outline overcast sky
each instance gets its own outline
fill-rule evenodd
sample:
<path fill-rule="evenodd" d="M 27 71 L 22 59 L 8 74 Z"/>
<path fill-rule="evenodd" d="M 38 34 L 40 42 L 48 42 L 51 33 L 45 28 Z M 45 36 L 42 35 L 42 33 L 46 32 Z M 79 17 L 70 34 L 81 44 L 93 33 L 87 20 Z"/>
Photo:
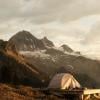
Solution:
<path fill-rule="evenodd" d="M 65 43 L 72 47 L 74 50 L 78 50 L 86 54 L 90 54 L 96 57 L 97 55 L 99 58 L 100 54 L 99 52 L 100 50 L 100 0 L 0 0 L 0 38 L 7 40 L 13 35 L 17 32 L 23 30 L 27 30 L 33 33 L 33 35 L 37 36 L 39 38 L 43 38 L 41 37 L 46 36 L 51 40 L 57 45 L 61 45 L 61 44 Z"/>

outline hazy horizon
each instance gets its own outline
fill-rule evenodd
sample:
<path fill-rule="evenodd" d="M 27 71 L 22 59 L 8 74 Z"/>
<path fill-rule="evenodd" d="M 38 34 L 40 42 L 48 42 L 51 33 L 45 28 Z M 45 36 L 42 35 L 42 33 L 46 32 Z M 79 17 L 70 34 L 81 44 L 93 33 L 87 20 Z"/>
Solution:
<path fill-rule="evenodd" d="M 86 54 L 95 57 L 100 57 L 100 52 L 99 54 L 100 48 L 100 0 L 4 0 L 0 0 L 0 39 L 8 40 L 10 37 L 19 31 L 24 30 L 30 31 L 32 34 L 39 38 L 46 36 L 58 46 L 62 44 L 66 44 L 76 51 L 80 51 L 84 54 Z"/>

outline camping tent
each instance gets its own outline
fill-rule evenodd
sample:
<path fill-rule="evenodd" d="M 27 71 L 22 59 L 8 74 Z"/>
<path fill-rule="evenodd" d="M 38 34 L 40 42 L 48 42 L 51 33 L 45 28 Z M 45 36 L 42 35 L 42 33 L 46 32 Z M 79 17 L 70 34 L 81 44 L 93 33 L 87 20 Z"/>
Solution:
<path fill-rule="evenodd" d="M 77 80 L 70 74 L 66 73 L 62 73 L 60 74 L 56 74 L 51 81 L 48 87 L 48 88 L 57 89 L 67 89 L 80 88 L 81 87 Z"/>

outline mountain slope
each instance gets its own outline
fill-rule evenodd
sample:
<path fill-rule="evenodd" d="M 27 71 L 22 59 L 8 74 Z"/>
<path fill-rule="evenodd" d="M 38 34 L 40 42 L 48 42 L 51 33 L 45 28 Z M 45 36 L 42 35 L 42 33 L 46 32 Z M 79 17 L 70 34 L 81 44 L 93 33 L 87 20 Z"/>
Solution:
<path fill-rule="evenodd" d="M 100 75 L 100 62 L 98 61 L 89 59 L 82 56 L 78 56 L 66 54 L 62 53 L 64 52 L 58 51 L 59 52 L 55 51 L 55 52 L 51 50 L 52 51 L 48 50 L 44 53 L 40 52 L 39 55 L 35 56 L 33 51 L 33 55 L 32 53 L 32 51 L 30 55 L 31 56 L 23 54 L 29 63 L 34 64 L 32 65 L 36 65 L 36 67 L 44 73 L 45 73 L 52 78 L 54 74 L 56 74 L 61 67 L 62 70 L 63 66 L 67 69 L 66 70 L 65 72 L 69 72 L 73 74 L 74 74 L 75 77 L 78 78 L 78 79 L 82 85 L 83 87 L 85 83 L 85 86 L 92 87 L 100 87 L 100 80 L 98 80 L 98 76 Z M 84 79 L 87 75 L 87 79 L 85 82 Z M 45 55 L 44 57 L 40 55 Z M 62 72 L 61 70 L 58 72 Z M 41 53 L 43 54 L 40 54 Z"/>
<path fill-rule="evenodd" d="M 27 62 L 25 59 L 20 56 L 18 56 L 12 52 L 11 51 L 3 52 L 5 51 L 0 51 L 0 82 L 8 83 L 19 84 L 29 85 L 35 87 L 39 87 L 44 86 L 43 84 L 43 80 L 47 79 L 43 76 L 43 72 L 42 74 L 38 69 L 35 68 L 37 67 L 33 67 L 35 66 L 28 63 Z"/>
<path fill-rule="evenodd" d="M 37 42 L 36 42 L 37 48 L 35 48 L 31 50 L 29 48 L 30 45 L 34 44 L 34 41 L 31 43 L 32 42 L 27 42 L 29 43 L 28 45 L 25 41 L 26 41 L 25 38 L 28 38 L 27 37 L 26 32 L 25 30 L 25 34 L 24 33 L 24 31 L 18 33 L 17 36 L 15 35 L 8 41 L 7 50 L 12 50 L 8 48 L 11 47 L 12 49 L 12 43 L 15 47 L 15 52 L 17 48 L 18 54 L 18 55 L 22 55 L 27 62 L 32 65 L 35 65 L 36 70 L 37 69 L 45 75 L 49 77 L 51 79 L 57 72 L 60 68 L 64 67 L 66 70 L 67 68 L 66 72 L 69 72 L 69 69 L 71 69 L 70 72 L 79 80 L 81 84 L 90 87 L 100 87 L 100 79 L 99 81 L 98 77 L 100 74 L 100 61 L 90 59 L 83 56 L 79 53 L 73 52 L 75 51 L 68 47 L 70 46 L 64 45 L 62 46 L 63 50 L 60 48 L 55 47 L 52 42 L 47 42 L 47 39 L 45 39 L 48 44 L 47 44 L 43 43 L 43 41 L 44 40 L 40 40 L 42 43 L 41 45 L 37 45 L 39 43 Z M 18 42 L 19 38 L 20 35 L 20 39 L 22 38 L 22 40 L 24 42 Z M 24 48 L 23 45 L 26 44 L 27 49 Z M 37 38 L 35 38 L 32 40 L 38 41 Z M 30 35 L 30 39 L 31 38 L 34 36 Z M 23 38 L 24 36 L 22 35 L 26 35 L 24 39 Z M 14 42 L 10 42 L 14 39 Z M 49 47 L 50 48 L 45 47 L 48 45 Z M 21 48 L 20 48 L 19 44 L 20 45 L 21 43 Z M 15 40 L 17 40 L 17 44 L 15 41 Z M 43 46 L 43 48 L 40 47 Z M 84 78 L 87 77 L 87 79 Z M 40 49 L 37 49 L 38 48 Z M 33 68 L 34 70 L 34 67 Z"/>
<path fill-rule="evenodd" d="M 7 41 L 0 40 L 0 50 L 5 50 L 7 42 Z"/>

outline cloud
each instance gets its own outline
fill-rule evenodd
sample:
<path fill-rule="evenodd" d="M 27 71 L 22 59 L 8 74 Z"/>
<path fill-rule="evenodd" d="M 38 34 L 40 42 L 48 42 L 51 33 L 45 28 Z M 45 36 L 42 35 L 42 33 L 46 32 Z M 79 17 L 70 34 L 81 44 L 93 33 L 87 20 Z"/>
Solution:
<path fill-rule="evenodd" d="M 10 19 L 23 18 L 21 19 L 25 18 L 25 20 L 31 20 L 32 23 L 39 24 L 47 23 L 52 21 L 56 21 L 55 20 L 63 22 L 63 23 L 68 21 L 78 19 L 78 18 L 92 14 L 99 14 L 100 12 L 100 1 L 98 0 L 83 0 L 85 1 L 81 0 L 4 0 L 0 0 L 0 17 L 1 17 L 0 19 L 5 19 L 3 20 L 8 19 L 8 20 Z"/>
<path fill-rule="evenodd" d="M 30 13 L 34 15 L 34 19 L 33 17 L 32 21 L 39 24 L 41 23 L 45 23 L 46 21 L 46 23 L 51 21 L 55 21 L 55 20 L 63 22 L 63 23 L 71 20 L 75 20 L 81 17 L 95 14 L 100 14 L 100 1 L 98 0 L 72 0 L 68 1 L 70 0 L 66 0 L 60 1 L 62 0 L 58 0 L 52 1 L 54 0 L 40 0 L 36 2 L 35 3 L 38 5 L 34 7 L 34 6 L 31 9 L 33 8 L 32 12 L 30 9 Z M 33 1 L 28 4 L 30 4 L 30 8 L 31 7 L 32 2 L 33 2 L 33 6 L 34 5 L 34 0 Z M 26 6 L 26 9 L 28 9 L 29 7 Z M 27 10 L 26 13 L 27 15 Z"/>
<path fill-rule="evenodd" d="M 85 40 L 87 44 L 100 43 L 100 21 L 98 22 L 92 26 L 92 27 L 89 33 L 86 37 Z"/>
<path fill-rule="evenodd" d="M 97 39 L 99 43 L 99 37 L 100 37 L 99 33 L 100 25 L 98 24 L 100 21 L 100 0 L 0 0 L 0 38 L 2 38 L 8 40 L 12 35 L 21 30 L 27 30 L 31 32 L 36 36 L 40 38 L 44 36 L 44 35 L 48 36 L 48 38 L 55 42 L 58 45 L 62 45 L 60 44 L 65 43 L 71 45 L 74 49 L 84 51 L 89 51 L 88 47 L 93 48 L 91 47 L 95 48 L 94 51 L 96 51 L 97 45 Z M 92 46 L 91 40 L 93 41 L 93 45 Z"/>
<path fill-rule="evenodd" d="M 99 44 L 100 46 L 100 21 L 97 21 L 91 28 L 91 29 L 87 35 L 85 37 L 83 41 L 84 44 L 87 45 L 85 44 L 90 45 L 95 45 L 93 44 L 98 45 Z"/>

